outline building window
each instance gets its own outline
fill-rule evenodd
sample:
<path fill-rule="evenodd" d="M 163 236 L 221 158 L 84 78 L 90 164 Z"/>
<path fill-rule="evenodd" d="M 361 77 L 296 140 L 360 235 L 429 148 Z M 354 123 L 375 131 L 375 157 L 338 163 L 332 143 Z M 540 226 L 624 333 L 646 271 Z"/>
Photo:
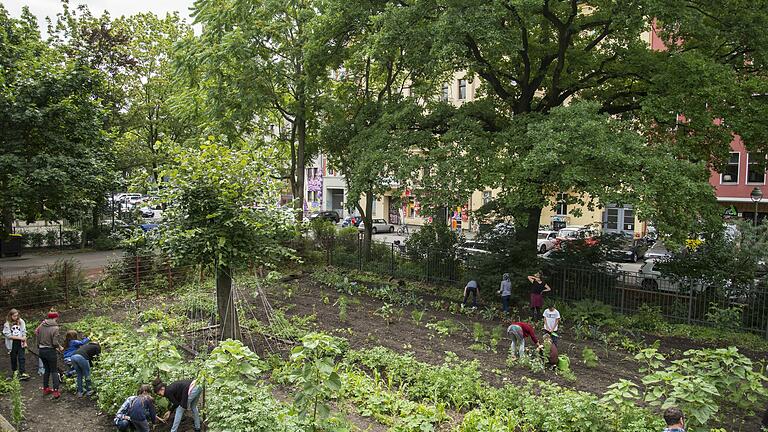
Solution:
<path fill-rule="evenodd" d="M 568 194 L 564 193 L 559 193 L 556 198 L 556 215 L 563 216 L 568 214 L 567 204 Z"/>
<path fill-rule="evenodd" d="M 447 83 L 442 85 L 442 91 L 441 100 L 444 101 L 448 101 L 449 97 L 449 87 Z"/>
<path fill-rule="evenodd" d="M 757 160 L 753 160 L 753 154 L 748 152 L 748 161 L 747 182 L 750 183 L 765 184 L 765 175 L 766 167 L 765 160 L 760 161 L 760 158 L 754 158 Z"/>
<path fill-rule="evenodd" d="M 483 205 L 485 205 L 492 201 L 493 197 L 492 196 L 492 192 L 490 191 L 484 191 L 483 194 L 482 201 Z"/>
<path fill-rule="evenodd" d="M 723 171 L 721 177 L 721 183 L 738 183 L 739 177 L 739 153 L 733 152 L 735 153 L 730 153 L 730 157 L 728 162 Z"/>
<path fill-rule="evenodd" d="M 607 211 L 606 222 L 606 226 L 607 230 L 618 230 L 619 216 L 619 208 L 608 208 Z"/>
<path fill-rule="evenodd" d="M 623 230 L 625 231 L 634 232 L 634 213 L 632 209 L 624 209 L 623 220 Z"/>
<path fill-rule="evenodd" d="M 327 166 L 327 175 L 330 176 L 336 176 L 336 171 L 332 168 L 329 166 Z"/>
<path fill-rule="evenodd" d="M 467 80 L 465 79 L 460 79 L 459 81 L 458 79 L 459 85 L 459 92 L 458 99 L 461 100 L 466 100 L 467 96 Z"/>
<path fill-rule="evenodd" d="M 414 218 L 418 215 L 416 213 L 415 200 L 412 196 L 408 196 L 410 197 L 407 197 L 406 206 L 406 214 L 408 218 Z"/>
<path fill-rule="evenodd" d="M 307 197 L 308 202 L 318 202 L 318 191 L 308 191 L 308 199 Z"/>

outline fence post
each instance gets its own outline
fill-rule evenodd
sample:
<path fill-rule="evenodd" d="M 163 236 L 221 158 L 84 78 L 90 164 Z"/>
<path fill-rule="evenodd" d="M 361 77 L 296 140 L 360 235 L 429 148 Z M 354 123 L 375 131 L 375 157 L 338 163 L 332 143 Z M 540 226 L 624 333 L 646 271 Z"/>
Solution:
<path fill-rule="evenodd" d="M 136 295 L 136 299 L 139 300 L 140 298 L 140 277 L 139 273 L 140 269 L 139 270 L 140 259 L 138 255 L 138 253 L 135 257 L 135 275 Z"/>
<path fill-rule="evenodd" d="M 625 292 L 627 285 L 626 278 L 627 280 L 627 274 L 626 272 L 622 272 L 622 281 L 620 299 L 620 313 L 624 315 L 625 309 Z"/>
<path fill-rule="evenodd" d="M 169 260 L 166 260 L 168 282 L 168 285 L 169 289 L 173 290 L 173 277 L 170 262 Z"/>
<path fill-rule="evenodd" d="M 65 260 L 63 268 L 64 276 L 64 285 L 65 303 L 68 307 L 69 305 L 69 293 L 68 278 L 69 268 L 70 262 L 66 261 Z"/>
<path fill-rule="evenodd" d="M 692 320 L 693 306 L 693 302 L 694 284 L 693 280 L 689 280 L 689 302 L 688 309 L 687 324 L 691 324 Z"/>
<path fill-rule="evenodd" d="M 428 249 L 426 252 L 425 277 L 425 281 L 429 283 L 430 277 L 430 254 Z"/>
<path fill-rule="evenodd" d="M 390 264 L 390 273 L 393 277 L 394 275 L 394 256 L 395 258 L 394 250 L 395 246 L 393 242 L 391 245 Z"/>

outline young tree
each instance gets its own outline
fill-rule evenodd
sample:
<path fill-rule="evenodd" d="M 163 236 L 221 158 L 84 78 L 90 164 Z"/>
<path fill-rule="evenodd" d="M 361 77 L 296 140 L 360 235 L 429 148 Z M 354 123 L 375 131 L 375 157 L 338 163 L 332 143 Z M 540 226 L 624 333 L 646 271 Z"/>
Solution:
<path fill-rule="evenodd" d="M 748 20 L 751 26 L 767 25 L 766 1 L 741 9 L 728 6 L 726 1 L 678 2 L 645 0 L 592 2 L 537 0 L 459 2 L 439 0 L 417 0 L 389 9 L 387 19 L 401 25 L 389 35 L 402 46 L 427 46 L 436 67 L 449 72 L 467 71 L 469 80 L 477 76 L 481 83 L 476 100 L 458 108 L 429 104 L 425 118 L 414 126 L 434 133 L 435 138 L 422 143 L 424 200 L 434 205 L 464 201 L 474 189 L 486 187 L 501 190 L 495 205 L 516 219 L 519 237 L 534 248 L 541 211 L 557 192 L 573 192 L 573 200 L 589 205 L 634 204 L 639 217 L 653 219 L 660 229 L 681 239 L 694 222 L 717 223 L 716 205 L 708 183 L 709 168 L 716 167 L 727 155 L 732 133 L 762 137 L 766 126 L 754 121 L 765 108 L 764 75 L 765 46 L 759 37 L 739 38 L 740 32 L 724 24 Z M 652 30 L 653 16 L 668 18 L 661 27 L 661 37 L 668 42 L 666 50 L 654 50 L 642 34 Z M 414 39 L 412 28 L 427 28 L 432 37 Z M 717 46 L 706 39 L 707 29 L 717 30 Z M 747 144 L 759 152 L 759 140 Z M 762 13 L 747 12 L 756 6 Z"/>
<path fill-rule="evenodd" d="M 276 167 L 280 162 L 279 155 L 266 148 L 255 150 L 239 143 L 233 145 L 210 140 L 194 148 L 176 145 L 168 148 L 171 158 L 162 174 L 168 178 L 167 188 L 163 189 L 162 198 L 168 206 L 161 225 L 158 229 L 157 245 L 178 263 L 212 265 L 216 270 L 216 288 L 218 313 L 220 318 L 222 338 L 239 338 L 239 327 L 232 289 L 232 273 L 248 264 L 269 265 L 292 255 L 291 251 L 280 243 L 294 236 L 294 221 L 291 214 L 277 208 L 281 184 L 274 176 Z"/>

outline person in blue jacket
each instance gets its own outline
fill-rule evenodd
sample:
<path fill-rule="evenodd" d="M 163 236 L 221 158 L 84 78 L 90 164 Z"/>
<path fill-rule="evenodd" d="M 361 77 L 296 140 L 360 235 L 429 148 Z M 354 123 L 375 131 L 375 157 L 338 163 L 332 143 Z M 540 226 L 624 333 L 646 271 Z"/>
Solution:
<path fill-rule="evenodd" d="M 76 372 L 71 361 L 71 357 L 77 349 L 90 342 L 90 338 L 86 337 L 82 339 L 78 339 L 78 332 L 74 330 L 68 330 L 65 336 L 65 340 L 63 345 L 64 349 L 62 353 L 65 364 L 67 368 L 65 374 L 68 377 L 73 376 Z"/>
<path fill-rule="evenodd" d="M 154 424 L 162 420 L 158 419 L 154 400 L 151 395 L 152 386 L 146 385 L 142 385 L 139 390 L 137 397 L 129 404 L 128 410 L 128 416 L 130 420 L 130 425 L 138 432 L 150 432 L 150 424 Z"/>

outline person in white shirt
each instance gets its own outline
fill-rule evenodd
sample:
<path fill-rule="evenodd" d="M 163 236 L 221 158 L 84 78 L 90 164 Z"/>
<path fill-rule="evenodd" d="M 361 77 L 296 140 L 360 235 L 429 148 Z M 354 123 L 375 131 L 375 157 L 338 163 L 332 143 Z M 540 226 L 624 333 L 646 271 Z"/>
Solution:
<path fill-rule="evenodd" d="M 543 314 L 544 320 L 544 332 L 549 335 L 551 339 L 553 344 L 556 345 L 559 338 L 558 331 L 559 330 L 560 314 L 558 310 L 556 309 L 554 304 L 550 304 L 550 306 L 545 310 Z"/>

